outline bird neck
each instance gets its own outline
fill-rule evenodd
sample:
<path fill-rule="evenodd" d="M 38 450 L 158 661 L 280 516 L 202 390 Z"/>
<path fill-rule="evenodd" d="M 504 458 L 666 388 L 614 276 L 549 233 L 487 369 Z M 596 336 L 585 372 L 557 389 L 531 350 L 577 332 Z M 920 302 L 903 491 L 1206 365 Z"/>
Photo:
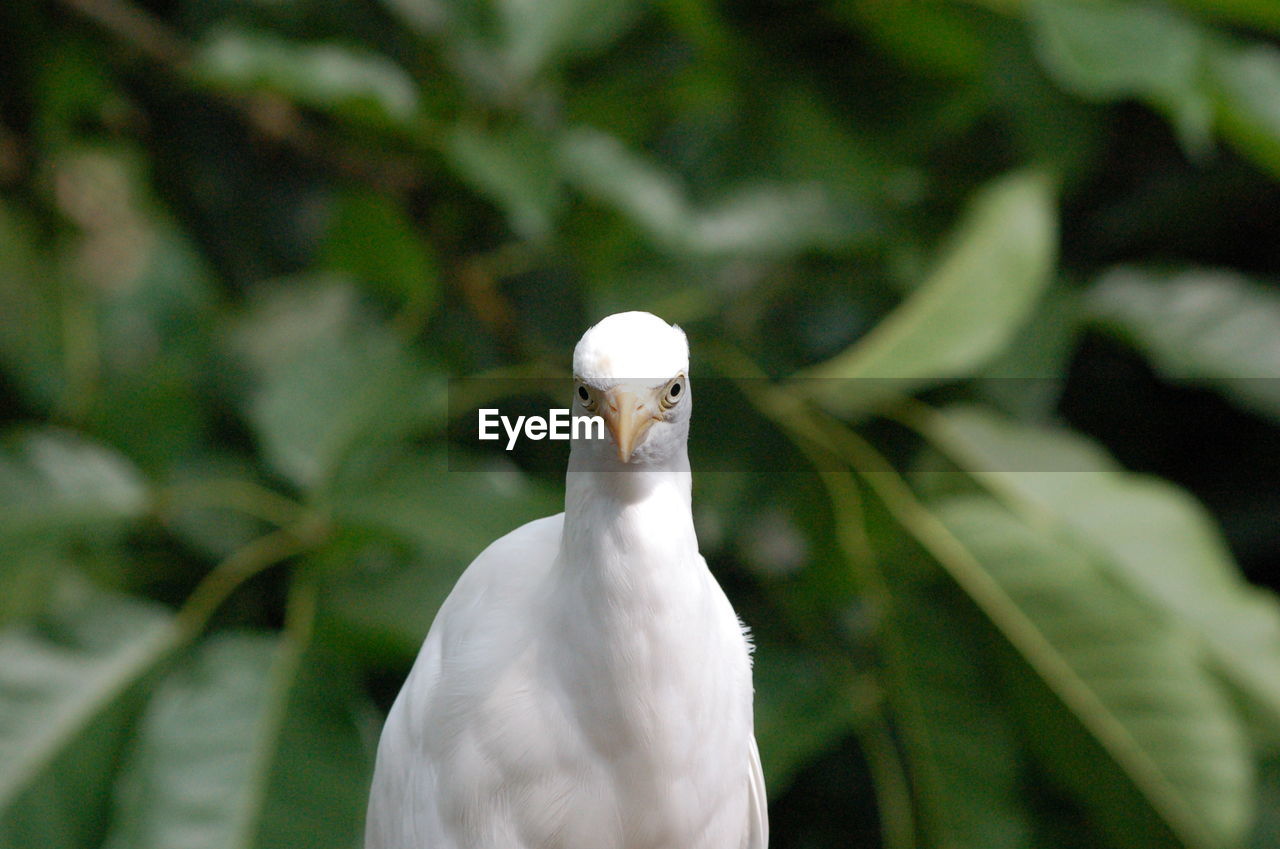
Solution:
<path fill-rule="evenodd" d="M 574 718 L 593 747 L 650 775 L 687 755 L 691 748 L 686 717 L 708 709 L 707 674 L 711 654 L 720 646 L 715 637 L 723 623 L 716 618 L 714 583 L 698 551 L 691 513 L 691 478 L 686 460 L 670 468 L 637 467 L 625 472 L 569 472 L 561 552 L 546 588 L 543 622 L 549 668 L 574 710 Z"/>
<path fill-rule="evenodd" d="M 563 561 L 567 569 L 590 569 L 604 579 L 612 576 L 634 588 L 637 570 L 652 574 L 654 569 L 676 568 L 697 555 L 697 542 L 691 514 L 691 477 L 686 453 L 680 452 L 665 464 L 630 468 L 620 471 L 574 471 L 572 463 L 566 481 L 566 504 L 562 546 Z"/>

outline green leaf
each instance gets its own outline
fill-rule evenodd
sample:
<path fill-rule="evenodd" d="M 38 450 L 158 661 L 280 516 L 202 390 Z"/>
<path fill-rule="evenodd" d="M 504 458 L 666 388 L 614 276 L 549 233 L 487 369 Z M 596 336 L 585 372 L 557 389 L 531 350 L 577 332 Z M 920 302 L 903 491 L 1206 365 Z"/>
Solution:
<path fill-rule="evenodd" d="M 1102 3 L 1085 0 L 1035 0 L 1029 6 L 1043 64 L 1063 87 L 1085 98 L 1100 100 L 1139 98 L 1168 114 L 1187 149 L 1193 153 L 1207 152 L 1216 122 L 1231 142 L 1274 174 L 1280 174 L 1280 101 L 1273 95 L 1280 81 L 1280 51 L 1268 44 L 1244 44 L 1212 33 L 1171 8 L 1145 3 Z M 1245 0 L 1233 9 L 1218 9 L 1225 17 L 1256 15 L 1250 0 Z M 1269 22 L 1280 21 L 1272 10 Z"/>
<path fill-rule="evenodd" d="M 159 472 L 177 457 L 191 455 L 203 441 L 208 398 L 200 391 L 207 372 L 218 298 L 211 270 L 192 241 L 167 217 L 149 185 L 147 162 L 141 149 L 119 144 L 81 144 L 58 155 L 54 165 L 62 211 L 78 225 L 78 233 L 60 246 L 60 263 L 75 272 L 69 278 L 62 307 L 68 366 L 73 391 L 64 403 L 86 428 L 120 448 L 150 471 Z"/>
<path fill-rule="evenodd" d="M 390 8 L 422 33 L 442 40 L 458 72 L 471 82 L 506 94 L 526 88 L 538 77 L 568 59 L 602 49 L 626 30 L 646 7 L 633 0 L 437 0 L 383 0 Z"/>
<path fill-rule="evenodd" d="M 984 399 L 1024 420 L 1044 419 L 1052 415 L 1065 385 L 1082 325 L 1080 298 L 1075 290 L 1060 286 L 1050 288 L 1029 319 L 1001 353 L 984 368 L 976 388 Z"/>
<path fill-rule="evenodd" d="M 982 655 L 990 633 L 975 611 L 898 524 L 886 490 L 874 484 L 865 491 L 880 498 L 867 498 L 842 475 L 824 475 L 840 546 L 875 624 L 884 671 L 879 676 L 907 762 L 900 765 L 886 725 L 873 719 L 860 727 L 880 802 L 885 844 L 910 841 L 911 805 L 918 810 L 920 831 L 931 845 L 953 849 L 1027 846 L 1031 835 L 1031 814 L 1020 784 L 1026 761 L 1011 724 L 995 697 Z M 897 478 L 891 471 L 878 482 Z"/>
<path fill-rule="evenodd" d="M 123 770 L 108 849 L 260 847 L 356 846 L 360 838 L 371 760 L 361 735 L 365 708 L 349 669 L 287 640 L 249 633 L 226 633 L 211 638 L 160 683 L 151 699 Z"/>
<path fill-rule="evenodd" d="M 1259 771 L 1260 785 L 1259 789 L 1258 818 L 1252 837 L 1248 844 L 1251 849 L 1268 849 L 1280 844 L 1280 756 L 1273 754 L 1261 761 Z"/>
<path fill-rule="evenodd" d="M 1222 847 L 1239 844 L 1249 827 L 1253 787 L 1252 765 L 1244 734 L 1230 704 L 1200 661 L 1193 636 L 1182 625 L 1161 615 L 1114 580 L 1109 571 L 1066 539 L 1032 529 L 987 497 L 967 496 L 946 500 L 936 506 L 936 515 L 975 558 L 985 577 L 1014 612 L 1008 618 L 1016 624 L 1015 647 L 1072 715 L 1102 747 L 1145 801 L 1185 846 Z M 1114 834 L 1124 841 L 1137 813 L 1107 792 L 1095 760 L 1077 758 L 1067 747 L 1047 746 L 1042 749 L 1051 767 Z"/>
<path fill-rule="evenodd" d="M 551 234 L 556 219 L 566 203 L 551 142 L 543 135 L 521 125 L 504 129 L 484 128 L 469 124 L 460 124 L 451 131 L 446 140 L 445 150 L 459 175 L 505 211 L 512 229 L 524 238 L 542 240 Z"/>
<path fill-rule="evenodd" d="M 439 33 L 450 17 L 443 2 L 422 2 L 422 0 L 382 0 L 383 4 L 402 20 L 422 34 L 427 35 L 434 35 Z"/>
<path fill-rule="evenodd" d="M 619 140 L 595 130 L 581 128 L 567 133 L 560 148 L 560 163 L 566 177 L 581 193 L 619 211 L 661 248 L 672 253 L 703 257 L 788 255 L 811 249 L 833 250 L 848 244 L 867 228 L 860 211 L 840 206 L 819 182 L 782 184 L 770 183 L 735 187 L 713 206 L 698 209 L 688 199 L 675 178 L 623 146 Z"/>
<path fill-rule="evenodd" d="M 563 510 L 563 496 L 514 469 L 486 469 L 470 465 L 463 451 L 454 447 L 449 455 L 397 451 L 335 483 L 329 509 L 342 534 L 337 544 L 318 556 L 326 574 L 321 591 L 321 626 L 341 632 L 343 640 L 379 658 L 401 661 L 414 657 L 439 607 L 466 566 L 493 541 L 529 521 Z"/>
<path fill-rule="evenodd" d="M 355 451 L 370 450 L 410 433 L 439 425 L 444 420 L 445 384 L 423 359 L 386 327 L 376 322 L 364 309 L 350 287 L 332 283 L 275 291 L 244 318 L 235 335 L 240 354 L 257 376 L 246 410 L 264 455 L 273 468 L 302 489 L 322 488 Z"/>
<path fill-rule="evenodd" d="M 49 45 L 33 68 L 33 101 L 37 106 L 34 124 L 41 146 L 52 149 L 82 140 L 86 128 L 101 120 L 106 107 L 121 96 L 119 77 L 114 69 L 108 68 L 102 59 L 102 50 L 86 49 L 85 40 L 68 38 Z"/>
<path fill-rule="evenodd" d="M 419 94 L 411 78 L 390 60 L 367 49 L 329 44 L 308 44 L 293 42 L 268 34 L 226 29 L 215 32 L 199 45 L 190 68 L 196 80 L 215 89 L 240 93 L 271 93 L 304 105 L 361 123 L 376 125 L 408 125 L 418 112 Z"/>
<path fill-rule="evenodd" d="M 45 610 L 48 601 L 68 565 L 58 543 L 47 543 L 25 546 L 20 551 L 6 550 L 0 560 L 0 629 L 18 621 L 32 619 Z"/>
<path fill-rule="evenodd" d="M 799 182 L 818 181 L 837 192 L 856 198 L 883 196 L 894 204 L 908 203 L 918 198 L 924 177 L 920 172 L 899 162 L 901 152 L 881 149 L 849 125 L 849 120 L 798 80 L 773 94 L 773 100 L 762 110 L 770 123 L 770 144 L 776 146 L 781 178 Z M 869 211 L 852 211 L 867 219 L 867 241 L 888 238 L 888 228 L 878 226 Z"/>
<path fill-rule="evenodd" d="M 856 344 L 833 359 L 797 374 L 796 388 L 840 415 L 854 413 L 886 393 L 908 391 L 940 382 L 970 377 L 1003 349 L 1014 336 L 1050 280 L 1056 250 L 1057 228 L 1051 184 L 1042 174 L 1019 173 L 1002 179 L 984 189 L 968 209 L 934 271 L 899 307 Z"/>
<path fill-rule="evenodd" d="M 47 428 L 24 433 L 10 440 L 0 457 L 0 499 L 6 506 L 0 513 L 0 547 L 35 540 L 83 535 L 86 531 L 118 529 L 142 517 L 150 504 L 146 485 L 134 466 L 114 452 L 69 431 Z"/>
<path fill-rule="evenodd" d="M 1280 605 L 1272 594 L 1245 582 L 1207 512 L 1180 488 L 1158 479 L 1123 472 L 1105 453 L 1085 439 L 1065 431 L 1028 427 L 997 419 L 977 409 L 951 409 L 932 423 L 931 435 L 947 455 L 1032 519 L 1067 532 L 1096 555 L 1099 564 L 1166 617 L 1197 636 L 1212 666 L 1247 697 L 1255 712 L 1266 718 L 1271 739 L 1280 739 Z"/>
<path fill-rule="evenodd" d="M 1117 268 L 1103 275 L 1087 296 L 1086 306 L 1091 319 L 1122 336 L 1148 357 L 1157 371 L 1167 378 L 1214 387 L 1243 406 L 1280 420 L 1280 316 L 1280 290 L 1251 281 L 1232 271 L 1192 270 L 1167 275 L 1138 268 Z"/>
<path fill-rule="evenodd" d="M 1280 34 L 1280 6 L 1270 0 L 1173 0 L 1178 6 L 1201 15 L 1226 22 L 1267 29 Z"/>
<path fill-rule="evenodd" d="M 79 846 L 95 834 L 105 801 L 106 789 L 128 715 L 126 698 L 174 646 L 176 633 L 170 616 L 153 604 L 66 584 L 48 616 L 0 631 L 0 846 Z M 45 842 L 60 833 L 57 844 Z"/>
<path fill-rule="evenodd" d="M 925 422 L 929 439 L 965 471 L 984 480 L 1028 478 L 1047 473 L 1120 472 L 1121 468 L 1100 445 L 1065 430 L 1045 426 L 1025 425 L 976 405 L 953 405 Z M 1066 482 L 1079 482 L 1076 477 Z"/>
<path fill-rule="evenodd" d="M 1168 113 L 1187 149 L 1203 153 L 1212 141 L 1213 108 L 1205 89 L 1206 39 L 1200 28 L 1169 8 L 1142 3 L 1083 0 L 1032 0 L 1028 7 L 1043 64 L 1062 86 L 1084 98 L 1107 100 L 1131 97 L 1147 100 Z"/>
<path fill-rule="evenodd" d="M 373 768 L 374 749 L 381 718 L 362 691 L 360 672 L 345 659 L 345 652 L 332 651 L 317 641 L 302 654 L 284 705 L 284 717 L 275 746 L 275 755 L 267 780 L 257 844 L 265 849 L 280 849 L 327 844 L 360 846 L 363 836 L 363 826 Z"/>
<path fill-rule="evenodd" d="M 1029 762 L 1006 708 L 994 690 L 993 664 L 988 651 L 994 632 L 923 548 L 895 520 L 882 491 L 830 485 L 838 478 L 827 476 L 838 531 L 846 534 L 859 525 L 866 530 L 866 543 L 859 545 L 852 535 L 841 538 L 848 562 L 859 581 L 876 625 L 885 701 L 892 711 L 896 736 L 900 739 L 924 845 L 957 849 L 989 849 L 1030 845 L 1033 819 L 1022 779 Z M 883 817 L 901 817 L 891 810 L 882 810 Z"/>
<path fill-rule="evenodd" d="M 1280 82 L 1280 52 L 1273 45 L 1244 43 L 1207 30 L 1175 9 L 1149 3 L 1122 2 L 1108 3 L 1085 0 L 1034 0 L 1028 5 L 1042 63 L 1062 86 L 1080 96 L 1094 100 L 1141 99 L 1167 114 L 1189 152 L 1199 154 L 1207 153 L 1216 123 L 1229 141 L 1275 175 L 1280 175 L 1280 100 L 1274 95 Z M 1225 16 L 1254 15 L 1250 0 L 1243 0 L 1232 9 L 1215 8 Z M 1278 22 L 1273 4 L 1266 4 L 1271 10 L 1267 23 Z M 1184 5 L 1196 5 L 1195 0 L 1184 0 Z"/>
<path fill-rule="evenodd" d="M 223 560 L 265 533 L 264 519 L 283 524 L 297 520 L 289 500 L 275 494 L 263 484 L 261 473 L 244 456 L 211 452 L 194 461 L 173 467 L 161 493 L 161 513 L 166 531 L 191 550 L 210 562 Z"/>
<path fill-rule="evenodd" d="M 278 729 L 267 720 L 272 667 L 278 660 L 278 646 L 274 639 L 245 634 L 223 634 L 209 639 L 156 687 L 138 727 L 137 735 L 122 772 L 109 847 L 248 845 L 253 823 L 254 780 L 267 769 L 254 757 L 258 746 L 270 745 Z"/>
<path fill-rule="evenodd" d="M 942 77 L 973 78 L 980 72 L 987 58 L 985 44 L 972 17 L 956 4 L 931 1 L 904 5 L 879 3 L 874 0 L 842 0 L 834 5 L 834 14 L 856 25 L 881 48 L 915 71 Z"/>
<path fill-rule="evenodd" d="M 500 24 L 505 63 L 512 78 L 519 81 L 532 79 L 544 68 L 560 58 L 601 48 L 617 37 L 638 17 L 645 6 L 633 0 L 500 0 L 495 7 Z"/>
<path fill-rule="evenodd" d="M 854 732 L 858 716 L 857 682 L 810 654 L 780 644 L 758 644 L 753 660 L 753 679 L 756 692 L 754 721 L 768 792 L 772 798 L 778 798 L 787 790 L 799 771 L 818 755 L 830 749 L 834 742 Z"/>
<path fill-rule="evenodd" d="M 1269 43 L 1241 46 L 1227 44 L 1216 47 L 1212 52 L 1210 65 L 1218 114 L 1223 130 L 1238 148 L 1270 171 L 1273 178 L 1280 178 L 1280 93 L 1280 50 Z"/>
<path fill-rule="evenodd" d="M 993 687 L 989 658 L 984 657 L 983 630 L 971 607 L 962 606 L 953 588 L 918 570 L 918 552 L 881 558 L 886 574 L 888 605 L 883 629 L 886 657 L 890 664 L 888 697 L 898 720 L 911 767 L 916 798 L 931 845 L 953 849 L 996 849 L 1028 846 L 1032 828 L 1030 810 L 1021 785 L 1026 756 L 1019 745 L 1013 724 Z"/>
<path fill-rule="evenodd" d="M 59 401 L 66 389 L 63 363 L 61 315 L 58 307 L 59 289 L 37 246 L 37 235 L 34 226 L 12 206 L 0 202 L 0 314 L 5 317 L 0 323 L 0 368 L 31 401 L 45 409 L 50 409 Z"/>
<path fill-rule="evenodd" d="M 417 232 L 405 210 L 393 200 L 373 191 L 348 189 L 339 195 L 323 247 L 324 266 L 362 283 L 375 291 L 415 304 L 420 315 L 429 312 L 439 298 L 440 282 L 436 258 L 427 243 Z"/>

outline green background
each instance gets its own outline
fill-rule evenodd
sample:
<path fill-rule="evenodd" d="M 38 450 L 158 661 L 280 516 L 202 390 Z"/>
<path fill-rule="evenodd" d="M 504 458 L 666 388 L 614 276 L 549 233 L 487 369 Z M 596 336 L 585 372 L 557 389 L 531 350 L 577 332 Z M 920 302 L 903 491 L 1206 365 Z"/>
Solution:
<path fill-rule="evenodd" d="M 698 0 L 6 0 L 0 14 L 0 847 L 353 847 L 359 844 L 372 753 L 382 719 L 442 598 L 471 557 L 509 528 L 561 508 L 563 444 L 479 452 L 449 438 L 448 378 L 562 376 L 580 332 L 610 311 L 646 308 L 686 327 L 693 345 L 695 513 L 704 554 L 756 637 L 757 730 L 770 793 L 774 847 L 1280 847 L 1280 609 L 1274 596 L 1280 541 L 1280 5 L 1268 0 L 1101 3 L 1084 0 L 781 0 L 715 4 Z"/>

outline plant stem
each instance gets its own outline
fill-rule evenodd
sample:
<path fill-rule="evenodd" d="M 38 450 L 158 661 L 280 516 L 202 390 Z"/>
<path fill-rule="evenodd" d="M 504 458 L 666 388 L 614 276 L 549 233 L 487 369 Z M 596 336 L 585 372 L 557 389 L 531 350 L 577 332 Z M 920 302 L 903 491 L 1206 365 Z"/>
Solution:
<path fill-rule="evenodd" d="M 201 507 L 227 508 L 241 512 L 280 527 L 306 522 L 309 513 L 302 505 L 282 494 L 249 480 L 226 478 L 175 484 L 161 490 L 156 496 L 155 511 L 163 520 L 176 511 Z"/>
<path fill-rule="evenodd" d="M 177 614 L 176 625 L 184 640 L 194 639 L 207 624 L 216 610 L 243 583 L 268 568 L 314 547 L 324 536 L 326 530 L 322 524 L 313 521 L 282 528 L 265 535 L 244 546 L 222 561 L 200 582 Z"/>

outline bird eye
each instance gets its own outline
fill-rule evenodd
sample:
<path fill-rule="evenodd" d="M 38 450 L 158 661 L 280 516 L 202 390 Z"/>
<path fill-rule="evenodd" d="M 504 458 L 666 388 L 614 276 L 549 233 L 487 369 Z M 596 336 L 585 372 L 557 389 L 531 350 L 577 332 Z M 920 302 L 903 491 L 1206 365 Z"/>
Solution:
<path fill-rule="evenodd" d="M 585 408 L 590 409 L 594 408 L 595 404 L 593 400 L 590 392 L 585 385 L 580 384 L 577 388 L 577 394 L 582 403 Z"/>
<path fill-rule="evenodd" d="M 669 408 L 673 406 L 678 402 L 684 391 L 683 379 L 678 377 L 669 384 L 663 397 L 662 404 L 664 408 Z"/>

